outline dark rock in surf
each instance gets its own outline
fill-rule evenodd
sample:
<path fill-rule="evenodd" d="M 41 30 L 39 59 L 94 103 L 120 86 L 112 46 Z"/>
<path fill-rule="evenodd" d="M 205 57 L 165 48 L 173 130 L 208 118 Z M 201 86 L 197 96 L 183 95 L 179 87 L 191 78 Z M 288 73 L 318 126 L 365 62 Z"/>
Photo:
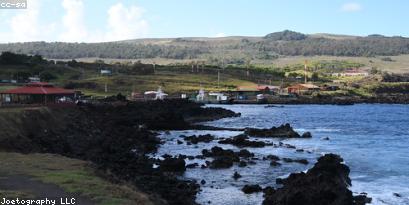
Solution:
<path fill-rule="evenodd" d="M 301 138 L 312 138 L 312 136 L 310 132 L 306 132 L 302 134 Z"/>
<path fill-rule="evenodd" d="M 233 166 L 233 162 L 234 162 L 232 158 L 224 156 L 223 156 L 215 158 L 210 164 L 209 167 L 212 169 L 218 169 L 229 168 Z"/>
<path fill-rule="evenodd" d="M 186 136 L 185 135 L 184 140 L 193 144 L 198 144 L 200 142 L 208 143 L 214 140 L 214 136 L 210 135 L 211 134 L 208 134 L 204 135 L 199 135 L 197 136 L 195 135 L 190 136 Z"/>
<path fill-rule="evenodd" d="M 311 137 L 311 133 L 307 132 L 302 135 L 298 134 L 288 123 L 277 127 L 273 127 L 269 129 L 268 129 L 246 128 L 244 133 L 247 135 L 255 137 L 277 138 L 309 138 Z"/>
<path fill-rule="evenodd" d="M 280 166 L 281 164 L 279 162 L 272 160 L 270 163 L 271 166 Z"/>
<path fill-rule="evenodd" d="M 261 192 L 262 190 L 262 188 L 258 185 L 245 185 L 242 189 L 242 191 L 246 194 L 250 194 L 258 192 Z"/>
<path fill-rule="evenodd" d="M 194 163 L 186 165 L 186 168 L 194 168 L 199 166 L 198 163 Z"/>
<path fill-rule="evenodd" d="M 248 136 L 244 134 L 240 134 L 240 135 L 235 136 L 232 138 L 230 138 L 222 140 L 219 141 L 220 144 L 230 144 L 234 145 L 238 147 L 264 147 L 265 145 L 265 143 L 260 141 L 250 141 Z"/>
<path fill-rule="evenodd" d="M 265 193 L 264 198 L 263 205 L 291 205 L 295 204 L 312 205 L 320 204 L 337 205 L 362 205 L 358 200 L 362 202 L 361 198 L 354 199 L 352 192 L 347 188 L 352 184 L 349 175 L 350 169 L 343 163 L 343 160 L 340 156 L 332 154 L 327 154 L 326 156 L 320 157 L 314 167 L 309 170 L 305 173 L 304 172 L 298 173 L 292 173 L 287 179 L 276 179 L 277 184 L 283 183 L 283 187 L 279 188 L 271 193 Z"/>
<path fill-rule="evenodd" d="M 281 138 L 300 138 L 301 136 L 296 132 L 293 129 L 289 124 L 285 124 L 278 127 L 273 127 L 269 129 L 245 128 L 245 134 L 250 136 L 259 137 Z"/>
<path fill-rule="evenodd" d="M 282 160 L 285 162 L 289 163 L 293 163 L 293 162 L 302 164 L 306 164 L 304 165 L 308 164 L 308 160 L 304 159 L 297 159 L 283 158 Z"/>
<path fill-rule="evenodd" d="M 236 180 L 242 177 L 237 171 L 235 173 L 234 171 L 233 178 L 234 179 Z"/>
<path fill-rule="evenodd" d="M 241 150 L 236 154 L 240 157 L 247 158 L 249 158 L 254 157 L 254 153 L 252 153 L 246 149 L 243 149 Z"/>

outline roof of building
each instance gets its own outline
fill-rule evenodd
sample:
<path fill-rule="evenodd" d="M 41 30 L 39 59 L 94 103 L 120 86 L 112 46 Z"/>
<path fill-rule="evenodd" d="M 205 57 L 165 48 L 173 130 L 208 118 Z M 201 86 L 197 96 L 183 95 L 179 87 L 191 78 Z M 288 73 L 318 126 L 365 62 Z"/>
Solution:
<path fill-rule="evenodd" d="M 45 95 L 56 94 L 74 94 L 74 91 L 57 87 L 54 87 L 53 85 L 43 82 L 34 82 L 36 83 L 31 83 L 24 86 L 0 92 L 0 93 L 5 94 L 41 94 Z"/>
<path fill-rule="evenodd" d="M 280 87 L 279 86 L 267 85 L 258 85 L 257 88 L 259 90 L 263 90 L 267 89 L 267 88 L 271 90 L 276 89 L 280 89 Z"/>

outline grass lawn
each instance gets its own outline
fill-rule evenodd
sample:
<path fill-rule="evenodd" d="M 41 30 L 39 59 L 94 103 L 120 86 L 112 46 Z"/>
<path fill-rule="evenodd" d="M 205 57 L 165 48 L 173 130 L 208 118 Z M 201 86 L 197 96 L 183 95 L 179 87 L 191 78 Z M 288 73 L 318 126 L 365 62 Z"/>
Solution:
<path fill-rule="evenodd" d="M 138 192 L 126 185 L 122 185 L 114 184 L 98 176 L 90 163 L 83 161 L 69 158 L 58 155 L 48 154 L 24 154 L 0 152 L 0 173 L 4 178 L 8 175 L 25 175 L 30 176 L 43 182 L 57 185 L 69 193 L 77 193 L 94 201 L 101 205 L 132 204 L 152 204 L 147 195 L 143 193 Z M 20 192 L 19 190 L 7 191 L 0 190 L 1 196 L 14 197 L 29 197 L 31 193 Z"/>
<path fill-rule="evenodd" d="M 236 89 L 237 86 L 257 86 L 253 82 L 237 79 L 225 74 L 220 75 L 220 84 L 218 88 L 217 75 L 201 74 L 184 74 L 161 71 L 154 75 L 116 75 L 108 77 L 106 76 L 90 77 L 79 82 L 92 82 L 98 85 L 96 89 L 81 89 L 84 93 L 89 95 L 104 96 L 120 93 L 128 95 L 133 91 L 142 93 L 149 90 L 157 90 L 160 85 L 165 92 L 171 94 L 196 92 L 203 87 L 206 91 L 229 90 Z M 105 84 L 107 84 L 108 92 L 105 94 Z"/>

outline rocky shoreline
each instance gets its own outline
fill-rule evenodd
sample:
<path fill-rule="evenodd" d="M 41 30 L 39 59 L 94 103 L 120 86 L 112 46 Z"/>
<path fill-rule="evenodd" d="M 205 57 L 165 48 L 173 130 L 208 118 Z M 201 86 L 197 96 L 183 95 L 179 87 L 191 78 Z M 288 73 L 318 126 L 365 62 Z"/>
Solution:
<path fill-rule="evenodd" d="M 154 130 L 184 130 L 202 127 L 191 123 L 230 117 L 236 117 L 240 114 L 220 108 L 203 108 L 202 105 L 183 100 L 164 100 L 166 101 L 107 103 L 95 105 L 86 105 L 69 108 L 47 108 L 36 110 L 27 110 L 22 113 L 15 128 L 23 130 L 18 133 L 7 132 L 7 128 L 2 130 L 4 137 L 0 141 L 0 150 L 27 153 L 38 152 L 59 154 L 70 157 L 90 161 L 100 170 L 101 174 L 113 181 L 129 183 L 150 195 L 152 201 L 156 204 L 196 204 L 195 199 L 200 187 L 199 182 L 192 180 L 184 180 L 179 177 L 186 169 L 197 168 L 199 164 L 186 164 L 185 158 L 213 158 L 200 168 L 225 169 L 235 165 L 243 167 L 254 163 L 254 154 L 245 149 L 241 149 L 236 152 L 216 146 L 208 150 L 202 150 L 202 155 L 194 156 L 174 156 L 166 155 L 159 159 L 148 158 L 148 154 L 155 152 L 162 142 Z M 311 200 L 311 205 L 315 202 L 324 202 L 330 195 L 336 201 L 342 199 L 340 204 L 366 204 L 355 202 L 357 200 L 368 202 L 367 198 L 363 196 L 353 197 L 351 193 L 347 188 L 350 184 L 349 169 L 346 165 L 341 164 L 342 160 L 339 156 L 331 155 L 319 159 L 313 168 L 305 174 L 293 174 L 287 179 L 282 179 L 284 186 L 276 190 L 270 187 L 262 189 L 257 185 L 249 185 L 242 190 L 248 193 L 265 191 L 265 199 L 264 204 L 295 204 L 281 199 L 298 198 L 300 184 L 306 185 L 303 192 L 305 198 Z M 299 151 L 295 146 L 282 143 L 276 144 L 250 140 L 254 136 L 269 138 L 311 138 L 311 133 L 305 133 L 301 135 L 294 131 L 290 125 L 287 124 L 269 129 L 256 129 L 252 128 L 238 129 L 245 133 L 232 138 L 218 140 L 219 144 L 230 144 L 240 148 L 247 147 L 257 148 L 266 146 L 283 147 Z M 210 135 L 180 136 L 187 143 L 193 146 L 199 143 L 208 143 L 217 139 Z M 295 163 L 308 164 L 308 160 L 302 159 L 279 158 L 275 156 L 268 156 L 265 160 L 271 160 L 271 166 L 280 166 L 279 159 L 286 163 Z M 328 193 L 313 189 L 310 193 L 308 188 L 319 186 L 323 184 L 328 185 L 329 189 L 333 187 L 343 192 Z M 240 174 L 236 172 L 232 177 L 237 179 L 241 178 Z M 180 139 L 177 144 L 185 144 Z M 343 200 L 352 198 L 352 202 Z M 200 184 L 206 184 L 203 179 Z M 203 129 L 212 127 L 202 126 Z M 322 174 L 327 177 L 322 178 Z"/>
<path fill-rule="evenodd" d="M 126 182 L 151 195 L 151 199 L 158 204 L 195 204 L 195 197 L 199 187 L 195 181 L 183 180 L 178 179 L 179 174 L 171 169 L 155 169 L 154 165 L 157 161 L 145 155 L 156 151 L 161 142 L 154 130 L 183 129 L 188 129 L 192 126 L 184 119 L 216 119 L 237 116 L 234 112 L 219 108 L 202 108 L 200 104 L 193 103 L 183 100 L 167 100 L 165 101 L 157 101 L 134 103 L 103 103 L 96 105 L 87 105 L 65 108 L 46 108 L 21 111 L 21 116 L 14 116 L 19 119 L 13 119 L 16 123 L 1 130 L 2 137 L 0 141 L 0 150 L 13 152 L 30 153 L 36 152 L 47 153 L 54 153 L 93 162 L 103 175 L 114 181 L 121 181 Z M 166 161 L 162 164 L 173 164 L 172 160 Z M 19 129 L 18 133 L 7 129 Z"/>

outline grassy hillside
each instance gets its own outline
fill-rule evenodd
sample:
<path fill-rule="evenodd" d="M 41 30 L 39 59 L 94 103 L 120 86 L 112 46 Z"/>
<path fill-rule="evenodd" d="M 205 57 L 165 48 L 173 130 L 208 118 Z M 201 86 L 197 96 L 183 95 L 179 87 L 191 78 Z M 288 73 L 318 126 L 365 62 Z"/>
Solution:
<path fill-rule="evenodd" d="M 280 60 L 300 56 L 310 59 L 316 56 L 324 56 L 325 58 L 336 59 L 340 56 L 349 59 L 355 57 L 361 62 L 368 66 L 377 66 L 381 69 L 400 72 L 406 71 L 407 54 L 409 54 L 409 39 L 397 36 L 387 37 L 379 35 L 361 36 L 352 36 L 328 34 L 314 34 L 308 35 L 290 31 L 270 33 L 263 37 L 256 37 L 238 36 L 218 38 L 179 38 L 145 39 L 128 40 L 115 42 L 97 43 L 29 42 L 25 43 L 0 44 L 0 51 L 9 51 L 27 54 L 38 54 L 50 59 L 79 59 L 84 60 L 107 59 L 107 61 L 132 61 L 141 60 L 145 63 L 169 64 L 182 63 L 189 63 L 193 61 L 200 61 L 210 65 L 220 65 L 224 64 L 245 65 L 248 61 L 252 64 L 280 64 Z M 379 56 L 397 56 L 396 64 L 390 64 L 367 63 L 373 58 L 384 58 Z"/>

